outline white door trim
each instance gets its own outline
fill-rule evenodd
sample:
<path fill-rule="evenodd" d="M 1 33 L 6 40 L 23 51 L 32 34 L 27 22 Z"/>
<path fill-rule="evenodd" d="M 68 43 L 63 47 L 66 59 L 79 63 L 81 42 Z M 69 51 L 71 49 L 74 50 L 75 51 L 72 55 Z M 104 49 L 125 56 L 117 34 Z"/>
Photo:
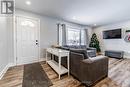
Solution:
<path fill-rule="evenodd" d="M 16 25 L 17 21 L 16 20 L 17 17 L 21 17 L 30 19 L 38 21 L 39 25 L 38 26 L 38 39 L 39 43 L 38 50 L 38 61 L 35 62 L 39 62 L 40 60 L 40 19 L 39 18 L 35 18 L 21 15 L 16 15 L 13 17 L 13 21 L 14 25 L 13 23 L 14 29 L 13 27 L 14 35 L 13 33 L 14 41 L 14 65 L 18 65 L 17 62 L 17 38 L 16 40 L 17 36 L 16 31 L 17 30 Z"/>

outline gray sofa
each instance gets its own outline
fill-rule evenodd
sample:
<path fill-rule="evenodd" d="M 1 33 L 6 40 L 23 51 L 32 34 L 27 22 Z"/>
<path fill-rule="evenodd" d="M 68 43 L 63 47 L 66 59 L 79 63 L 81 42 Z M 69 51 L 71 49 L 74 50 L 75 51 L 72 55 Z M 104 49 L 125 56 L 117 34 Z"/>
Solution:
<path fill-rule="evenodd" d="M 108 73 L 108 58 L 104 56 L 97 56 L 96 58 L 96 53 L 94 48 L 90 48 L 88 49 L 92 50 L 93 54 L 92 52 L 93 55 L 89 55 L 87 51 L 87 49 L 79 47 L 75 48 L 76 47 L 71 48 L 73 47 L 60 47 L 60 49 L 69 50 L 70 52 L 70 73 L 81 82 L 87 86 L 91 86 L 95 84 L 97 82 L 105 77 L 107 77 Z M 63 66 L 67 67 L 66 58 L 62 58 L 62 62 L 61 60 Z M 57 57 L 55 57 L 55 59 L 58 63 Z"/>
<path fill-rule="evenodd" d="M 75 45 L 66 45 L 58 48 L 67 50 L 76 49 L 81 49 L 86 50 L 89 57 L 96 57 L 96 48 L 93 48 L 89 47 L 89 48 L 85 45 L 77 45 L 79 46 Z"/>

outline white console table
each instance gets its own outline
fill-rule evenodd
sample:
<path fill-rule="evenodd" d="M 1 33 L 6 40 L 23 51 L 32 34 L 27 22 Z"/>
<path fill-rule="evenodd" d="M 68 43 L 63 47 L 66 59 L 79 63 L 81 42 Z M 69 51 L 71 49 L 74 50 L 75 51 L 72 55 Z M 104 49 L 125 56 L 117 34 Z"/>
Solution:
<path fill-rule="evenodd" d="M 59 77 L 60 80 L 60 76 L 63 74 L 68 73 L 68 77 L 69 75 L 69 51 L 55 48 L 47 48 L 46 51 L 46 63 L 47 63 L 58 73 Z M 61 61 L 62 57 L 66 57 L 65 56 L 67 57 L 67 62 L 68 68 L 65 68 L 65 67 L 61 65 Z M 58 63 L 55 61 L 54 61 L 53 57 L 52 59 L 48 59 L 48 53 L 52 53 L 50 54 L 58 56 L 59 63 Z"/>

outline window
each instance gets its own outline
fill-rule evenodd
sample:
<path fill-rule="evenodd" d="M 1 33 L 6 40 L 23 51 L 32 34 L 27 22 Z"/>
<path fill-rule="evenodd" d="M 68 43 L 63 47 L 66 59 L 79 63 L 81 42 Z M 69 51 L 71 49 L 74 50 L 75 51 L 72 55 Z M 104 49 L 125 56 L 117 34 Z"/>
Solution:
<path fill-rule="evenodd" d="M 67 28 L 67 36 L 66 34 L 67 42 L 66 40 L 67 44 L 68 45 L 85 45 L 85 30 L 77 29 L 71 28 Z"/>
<path fill-rule="evenodd" d="M 26 20 L 26 21 L 21 22 L 21 25 L 24 26 L 34 27 L 35 26 L 33 22 L 29 21 Z"/>
<path fill-rule="evenodd" d="M 80 30 L 79 30 L 68 28 L 67 31 L 67 45 L 80 45 Z"/>
<path fill-rule="evenodd" d="M 63 26 L 59 24 L 58 25 L 58 43 L 60 46 L 67 45 L 86 45 L 86 38 L 87 40 L 86 31 L 85 29 L 80 29 L 79 27 L 79 29 L 68 26 L 63 25 L 65 26 Z"/>

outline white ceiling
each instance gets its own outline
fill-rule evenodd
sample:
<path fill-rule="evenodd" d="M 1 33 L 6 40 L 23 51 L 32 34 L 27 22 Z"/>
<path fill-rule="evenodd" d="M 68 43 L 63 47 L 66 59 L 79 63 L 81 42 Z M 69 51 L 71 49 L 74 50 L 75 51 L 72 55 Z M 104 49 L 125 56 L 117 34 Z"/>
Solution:
<path fill-rule="evenodd" d="M 77 23 L 85 25 L 95 25 L 93 24 L 101 25 L 113 23 L 118 22 L 125 21 L 130 19 L 130 0 L 30 0 L 32 4 L 29 6 L 24 3 L 28 0 L 16 0 L 16 8 L 17 8 L 33 12 L 43 15 L 46 15 L 54 17 L 63 19 L 68 21 Z"/>

